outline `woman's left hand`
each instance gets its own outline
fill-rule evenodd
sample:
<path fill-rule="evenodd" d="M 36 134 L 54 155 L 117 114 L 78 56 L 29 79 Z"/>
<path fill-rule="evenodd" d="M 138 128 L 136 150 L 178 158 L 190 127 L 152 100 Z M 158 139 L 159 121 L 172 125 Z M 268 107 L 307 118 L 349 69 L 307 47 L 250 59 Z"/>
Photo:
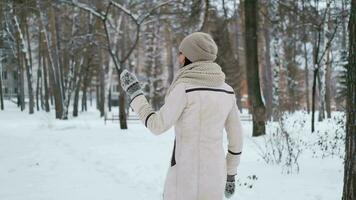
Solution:
<path fill-rule="evenodd" d="M 227 198 L 231 198 L 235 191 L 235 175 L 227 175 L 227 180 L 225 190 L 225 197 Z"/>

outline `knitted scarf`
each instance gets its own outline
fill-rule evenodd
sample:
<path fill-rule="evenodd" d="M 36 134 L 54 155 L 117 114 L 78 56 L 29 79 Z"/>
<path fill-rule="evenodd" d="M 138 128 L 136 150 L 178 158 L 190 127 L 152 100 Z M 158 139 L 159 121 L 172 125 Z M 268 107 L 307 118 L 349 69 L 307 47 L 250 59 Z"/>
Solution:
<path fill-rule="evenodd" d="M 180 68 L 167 91 L 166 96 L 166 98 L 169 94 L 177 84 L 182 82 L 200 86 L 214 87 L 223 84 L 225 81 L 225 75 L 221 69 L 221 68 L 217 63 L 210 61 L 197 61 Z"/>

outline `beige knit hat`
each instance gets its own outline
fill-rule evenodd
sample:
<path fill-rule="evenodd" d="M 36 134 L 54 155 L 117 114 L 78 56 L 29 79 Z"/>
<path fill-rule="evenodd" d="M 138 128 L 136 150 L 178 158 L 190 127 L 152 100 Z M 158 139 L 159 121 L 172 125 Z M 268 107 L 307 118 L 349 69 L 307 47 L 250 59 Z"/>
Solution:
<path fill-rule="evenodd" d="M 201 32 L 195 32 L 185 37 L 182 41 L 179 46 L 179 51 L 183 53 L 183 55 L 187 57 L 191 62 L 202 61 L 213 61 L 216 59 L 217 55 L 218 48 L 212 37 L 209 34 Z"/>

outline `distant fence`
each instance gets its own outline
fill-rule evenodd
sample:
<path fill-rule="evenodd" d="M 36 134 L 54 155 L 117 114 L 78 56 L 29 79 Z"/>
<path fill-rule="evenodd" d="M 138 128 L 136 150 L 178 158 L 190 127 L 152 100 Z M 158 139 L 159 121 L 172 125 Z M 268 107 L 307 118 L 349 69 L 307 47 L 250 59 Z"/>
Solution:
<path fill-rule="evenodd" d="M 118 121 L 119 123 L 119 116 L 118 114 L 114 114 L 109 117 L 104 117 L 104 119 L 105 125 L 107 121 L 113 121 L 111 122 Z M 135 121 L 139 120 L 139 117 L 136 115 L 129 115 L 127 118 L 128 121 Z"/>
<path fill-rule="evenodd" d="M 109 117 L 105 117 L 104 119 L 105 125 L 107 121 L 113 121 L 111 122 L 118 121 L 119 121 L 119 116 L 118 114 L 114 114 Z M 243 121 L 252 121 L 252 115 L 248 114 L 241 114 L 240 116 L 240 120 Z M 138 116 L 136 115 L 129 115 L 127 119 L 129 121 L 136 121 L 140 120 Z"/>

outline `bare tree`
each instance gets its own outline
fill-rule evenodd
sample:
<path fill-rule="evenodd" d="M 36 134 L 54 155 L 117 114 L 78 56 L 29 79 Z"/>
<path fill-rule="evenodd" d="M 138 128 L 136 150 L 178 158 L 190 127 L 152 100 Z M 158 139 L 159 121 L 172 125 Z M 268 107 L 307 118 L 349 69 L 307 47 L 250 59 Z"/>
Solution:
<path fill-rule="evenodd" d="M 2 58 L 0 57 L 0 109 L 3 110 L 4 110 L 4 106 L 3 95 L 2 87 L 3 89 L 2 82 Z M 2 49 L 0 49 L 0 55 L 1 57 L 2 53 L 1 55 Z"/>
<path fill-rule="evenodd" d="M 29 112 L 30 114 L 34 113 L 34 95 L 32 83 L 33 81 L 33 75 L 32 70 L 33 66 L 31 44 L 31 39 L 32 39 L 29 32 L 29 24 L 28 20 L 29 10 L 26 8 L 25 12 L 22 12 L 22 16 L 21 17 L 22 19 L 23 29 L 26 36 L 27 43 L 27 47 L 23 47 L 27 49 L 25 53 L 26 72 L 27 82 L 29 101 Z"/>
<path fill-rule="evenodd" d="M 309 76 L 308 55 L 307 42 L 308 40 L 307 27 L 306 25 L 307 21 L 306 11 L 305 0 L 302 0 L 302 13 L 301 19 L 303 24 L 302 31 L 303 52 L 304 62 L 304 72 L 305 90 L 305 96 L 306 102 L 307 112 L 310 113 L 310 97 L 309 80 Z"/>
<path fill-rule="evenodd" d="M 44 104 L 44 108 L 46 112 L 48 112 L 50 111 L 49 98 L 48 77 L 47 62 L 47 58 L 44 44 L 47 44 L 45 43 L 46 39 L 44 37 L 43 33 L 41 32 L 43 29 L 41 23 L 40 24 L 40 28 L 39 26 L 40 34 L 38 35 L 42 36 L 40 38 L 39 44 L 41 52 L 39 58 L 40 60 L 37 62 L 42 63 L 42 71 L 41 75 L 42 77 L 41 79 L 43 83 L 42 83 L 44 87 L 44 100 L 43 98 Z"/>
<path fill-rule="evenodd" d="M 34 100 L 32 84 L 32 62 L 31 58 L 30 51 L 29 52 L 30 46 L 28 42 L 28 46 L 26 46 L 24 33 L 23 28 L 22 29 L 18 18 L 18 14 L 14 12 L 14 6 L 17 4 L 12 5 L 12 6 L 10 11 L 12 16 L 13 23 L 15 31 L 18 44 L 19 53 L 18 56 L 20 60 L 22 56 L 25 66 L 27 78 L 27 82 L 29 97 L 29 112 L 30 114 L 34 113 Z M 21 11 L 23 12 L 20 12 L 21 23 L 23 24 L 22 27 L 26 27 L 27 23 L 26 16 L 24 16 L 25 11 Z M 28 31 L 24 31 L 27 33 L 27 37 L 29 37 L 28 35 Z M 29 40 L 29 38 L 26 39 Z"/>
<path fill-rule="evenodd" d="M 344 184 L 343 191 L 342 200 L 356 200 L 356 158 L 355 154 L 356 150 L 356 90 L 356 28 L 356 0 L 351 0 L 351 12 L 349 22 L 349 62 L 347 66 L 347 110 L 346 114 L 347 114 L 346 130 L 345 153 L 344 176 Z"/>
<path fill-rule="evenodd" d="M 57 41 L 58 37 L 54 37 L 57 35 L 56 23 L 57 25 L 55 14 L 57 13 L 50 5 L 48 11 L 42 7 L 41 2 L 37 0 L 37 7 L 39 11 L 40 25 L 41 31 L 43 34 L 43 45 L 45 50 L 43 54 L 46 56 L 48 63 L 49 78 L 51 87 L 51 99 L 54 98 L 55 110 L 55 115 L 57 119 L 62 119 L 63 115 L 64 97 L 63 90 L 63 86 L 61 73 L 59 68 L 61 68 L 59 54 L 58 45 Z M 48 24 L 44 23 L 48 21 Z M 46 66 L 46 64 L 43 65 Z"/>
<path fill-rule="evenodd" d="M 2 31 L 0 33 L 0 110 L 4 110 L 3 92 L 2 90 L 3 86 L 2 81 L 2 72 L 3 68 L 2 64 L 3 60 L 3 49 L 4 45 L 3 38 L 5 33 L 4 28 L 4 22 L 3 15 L 0 15 L 0 27 Z M 0 11 L 4 13 L 3 4 L 0 4 Z"/>
<path fill-rule="evenodd" d="M 265 134 L 265 127 L 266 109 L 263 101 L 262 100 L 260 84 L 259 76 L 258 53 L 257 41 L 258 13 L 258 0 L 251 0 L 249 1 L 245 1 L 245 25 L 246 29 L 245 35 L 246 47 L 246 67 L 247 75 L 249 100 L 251 103 L 251 109 L 253 117 L 253 136 L 259 136 Z"/>
<path fill-rule="evenodd" d="M 168 4 L 172 2 L 171 0 L 161 3 L 151 8 L 143 14 L 138 16 L 122 5 L 116 2 L 111 0 L 104 8 L 99 10 L 78 2 L 61 0 L 59 2 L 65 3 L 79 8 L 83 10 L 92 14 L 102 21 L 105 33 L 105 38 L 107 46 L 107 49 L 110 55 L 116 70 L 119 75 L 122 71 L 124 65 L 131 55 L 137 44 L 139 39 L 142 25 L 151 15 L 155 13 L 157 9 Z M 109 26 L 112 25 L 109 17 L 110 11 L 113 7 L 119 9 L 128 16 L 134 23 L 136 27 L 135 39 L 131 46 L 124 55 L 120 58 L 113 48 L 112 44 L 111 35 L 109 30 Z M 120 129 L 127 129 L 127 123 L 125 109 L 125 99 L 124 92 L 120 86 L 119 105 L 119 111 Z M 104 12 L 99 11 L 103 10 Z"/>
<path fill-rule="evenodd" d="M 321 89 L 323 83 L 320 78 L 320 70 L 322 70 L 322 66 L 324 57 L 329 49 L 334 38 L 338 28 L 339 22 L 336 23 L 336 25 L 325 43 L 325 45 L 322 44 L 323 39 L 322 37 L 324 26 L 327 20 L 327 14 L 329 11 L 331 2 L 329 1 L 328 1 L 325 9 L 321 17 L 317 8 L 315 8 L 316 23 L 315 26 L 316 31 L 315 36 L 313 54 L 313 62 L 314 66 L 313 75 L 312 98 L 312 114 L 311 131 L 314 132 L 315 128 L 315 108 L 317 80 L 319 84 L 319 90 L 323 90 Z M 321 100 L 321 105 L 320 105 L 322 109 L 318 111 L 320 112 L 324 112 L 323 107 L 324 109 L 324 103 L 325 97 L 322 92 L 320 99 L 319 97 L 320 102 Z M 318 117 L 322 119 L 322 116 Z"/>

